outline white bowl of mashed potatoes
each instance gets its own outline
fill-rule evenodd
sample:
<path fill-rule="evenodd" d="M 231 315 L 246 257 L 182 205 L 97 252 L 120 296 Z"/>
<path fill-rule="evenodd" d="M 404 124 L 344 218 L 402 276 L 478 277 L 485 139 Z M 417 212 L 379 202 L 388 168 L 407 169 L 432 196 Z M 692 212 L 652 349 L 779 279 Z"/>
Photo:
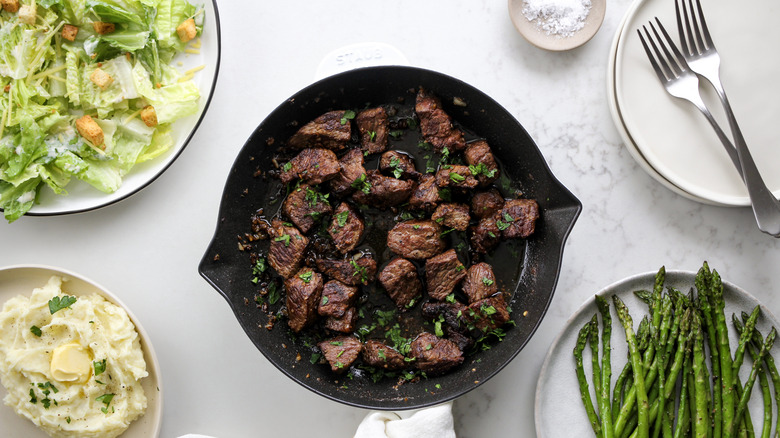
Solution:
<path fill-rule="evenodd" d="M 162 415 L 162 396 L 158 362 L 148 337 L 134 316 L 118 298 L 97 284 L 77 274 L 48 266 L 26 265 L 0 268 L 0 401 L 0 420 L 3 438 L 70 437 L 113 437 L 134 438 L 159 437 Z"/>

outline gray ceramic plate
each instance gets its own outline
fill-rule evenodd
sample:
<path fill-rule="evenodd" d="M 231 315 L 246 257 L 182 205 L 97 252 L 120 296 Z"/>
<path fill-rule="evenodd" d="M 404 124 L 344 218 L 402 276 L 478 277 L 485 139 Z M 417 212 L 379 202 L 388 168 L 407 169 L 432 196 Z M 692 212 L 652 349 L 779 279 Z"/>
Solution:
<path fill-rule="evenodd" d="M 535 404 L 535 422 L 538 437 L 579 437 L 594 436 L 579 395 L 572 351 L 580 328 L 598 312 L 594 297 L 590 297 L 574 314 L 549 349 L 538 380 Z M 647 313 L 647 306 L 634 296 L 633 291 L 645 289 L 649 291 L 653 287 L 655 272 L 649 272 L 626 278 L 599 291 L 597 295 L 608 297 L 616 294 L 626 303 L 637 326 L 643 315 Z M 743 311 L 750 312 L 760 301 L 740 288 L 724 280 L 725 313 L 729 323 L 732 351 L 734 350 L 738 339 L 730 323 L 731 315 Z M 612 312 L 613 324 L 612 347 L 612 386 L 625 363 L 627 351 L 625 337 L 613 307 Z M 693 286 L 696 272 L 668 271 L 665 285 L 686 292 Z M 780 323 L 764 305 L 756 327 L 765 335 L 772 326 L 780 328 Z M 755 424 L 760 428 L 760 416 L 763 411 L 760 392 L 754 392 L 750 405 Z M 586 372 L 592 391 L 590 360 L 590 352 L 587 348 L 584 355 Z M 750 358 L 746 357 L 740 376 L 745 381 L 749 371 Z M 778 348 L 774 347 L 774 354 L 777 355 Z M 590 397 L 595 401 L 595 394 Z"/>

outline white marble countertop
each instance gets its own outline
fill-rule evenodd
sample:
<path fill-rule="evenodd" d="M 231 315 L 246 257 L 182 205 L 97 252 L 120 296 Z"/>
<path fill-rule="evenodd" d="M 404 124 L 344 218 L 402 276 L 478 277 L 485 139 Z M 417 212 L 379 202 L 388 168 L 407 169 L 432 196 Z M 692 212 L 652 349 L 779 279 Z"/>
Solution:
<path fill-rule="evenodd" d="M 608 112 L 606 78 L 609 49 L 615 30 L 631 1 L 610 0 L 602 28 L 588 44 L 567 53 L 550 53 L 531 46 L 512 28 L 505 1 L 463 0 L 318 2 L 298 0 L 280 2 L 231 0 L 218 3 L 222 29 L 222 62 L 215 96 L 207 115 L 190 145 L 166 173 L 136 196 L 99 211 L 60 217 L 25 217 L 11 225 L 0 225 L 0 266 L 21 263 L 49 264 L 78 272 L 106 286 L 128 304 L 150 334 L 161 363 L 165 396 L 163 438 L 195 432 L 222 438 L 273 436 L 351 436 L 366 412 L 318 397 L 280 374 L 249 342 L 224 300 L 197 273 L 197 265 L 211 237 L 216 221 L 221 192 L 233 159 L 257 124 L 285 99 L 313 81 L 315 69 L 326 53 L 350 43 L 376 41 L 392 44 L 407 56 L 411 64 L 453 75 L 484 91 L 513 113 L 534 138 L 556 176 L 583 202 L 584 209 L 566 245 L 558 287 L 542 326 L 519 356 L 497 376 L 454 403 L 456 431 L 459 437 L 534 436 L 534 398 L 536 382 L 545 353 L 566 320 L 588 296 L 621 278 L 665 266 L 669 269 L 696 270 L 706 258 L 728 280 L 746 289 L 779 314 L 779 242 L 758 232 L 749 209 L 713 207 L 692 202 L 669 191 L 643 172 L 624 148 Z"/>

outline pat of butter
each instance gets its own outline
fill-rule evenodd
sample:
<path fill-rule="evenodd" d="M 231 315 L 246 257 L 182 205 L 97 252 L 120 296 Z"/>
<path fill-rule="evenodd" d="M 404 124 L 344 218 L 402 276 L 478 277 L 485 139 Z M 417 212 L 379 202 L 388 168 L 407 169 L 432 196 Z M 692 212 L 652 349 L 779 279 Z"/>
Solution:
<path fill-rule="evenodd" d="M 56 380 L 62 382 L 86 381 L 91 376 L 91 360 L 88 351 L 84 349 L 81 345 L 74 343 L 58 346 L 53 352 L 50 367 L 52 377 Z"/>

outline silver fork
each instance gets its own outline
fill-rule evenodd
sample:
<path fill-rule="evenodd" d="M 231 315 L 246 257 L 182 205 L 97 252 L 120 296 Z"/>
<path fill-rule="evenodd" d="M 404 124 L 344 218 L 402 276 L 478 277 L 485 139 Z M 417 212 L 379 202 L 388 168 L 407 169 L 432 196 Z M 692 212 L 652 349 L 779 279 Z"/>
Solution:
<path fill-rule="evenodd" d="M 780 237 L 780 204 L 765 185 L 744 142 L 737 142 L 736 149 L 704 104 L 698 89 L 698 77 L 691 69 L 683 56 L 661 23 L 656 16 L 655 21 L 662 34 L 660 34 L 651 20 L 649 24 L 653 34 L 643 25 L 647 41 L 638 28 L 637 30 L 640 40 L 653 68 L 662 84 L 670 95 L 687 100 L 696 106 L 710 123 L 747 187 L 756 221 L 760 230 L 775 237 Z"/>

